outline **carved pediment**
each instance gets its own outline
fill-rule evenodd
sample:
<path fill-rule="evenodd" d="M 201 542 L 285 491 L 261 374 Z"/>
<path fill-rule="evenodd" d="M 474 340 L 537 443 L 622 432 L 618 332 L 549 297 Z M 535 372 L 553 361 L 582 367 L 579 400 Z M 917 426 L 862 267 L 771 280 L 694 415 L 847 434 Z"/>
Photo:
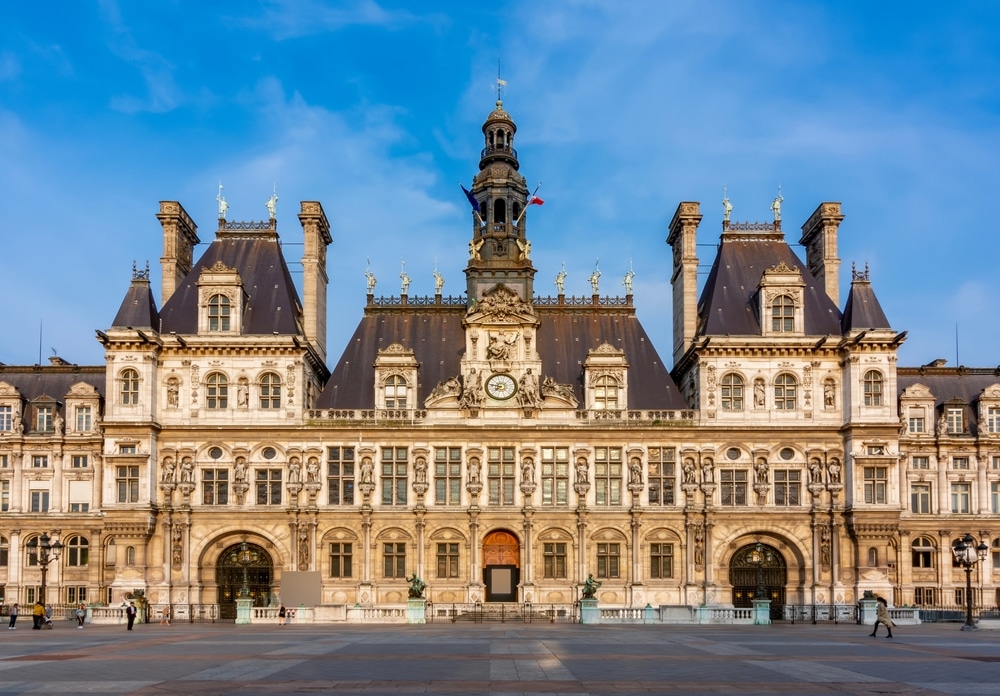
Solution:
<path fill-rule="evenodd" d="M 20 394 L 16 387 L 6 382 L 0 381 L 0 397 L 20 396 Z"/>
<path fill-rule="evenodd" d="M 491 321 L 503 323 L 537 323 L 532 305 L 528 302 L 523 301 L 518 294 L 503 284 L 499 284 L 484 293 L 481 299 L 470 307 L 467 314 L 467 321 L 487 322 Z"/>
<path fill-rule="evenodd" d="M 1000 399 L 1000 383 L 996 383 L 985 388 L 981 393 L 980 397 L 984 399 Z"/>
<path fill-rule="evenodd" d="M 99 396 L 99 392 L 91 385 L 84 382 L 77 382 L 71 386 L 68 395 L 74 397 L 94 397 Z"/>
<path fill-rule="evenodd" d="M 917 383 L 903 390 L 901 398 L 924 399 L 933 399 L 934 395 L 926 385 Z"/>

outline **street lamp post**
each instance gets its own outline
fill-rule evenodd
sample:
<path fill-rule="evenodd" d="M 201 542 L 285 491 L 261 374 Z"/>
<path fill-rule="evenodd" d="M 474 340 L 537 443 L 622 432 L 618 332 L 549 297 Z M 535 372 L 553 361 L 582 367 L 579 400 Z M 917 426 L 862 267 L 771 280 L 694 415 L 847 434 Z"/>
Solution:
<path fill-rule="evenodd" d="M 956 560 L 964 569 L 966 574 L 966 623 L 962 626 L 962 630 L 977 630 L 978 626 L 973 622 L 973 604 L 971 580 L 971 573 L 973 566 L 982 561 L 986 560 L 989 547 L 982 541 L 977 547 L 971 534 L 967 533 L 963 538 L 955 543 L 953 547 L 953 553 Z"/>
<path fill-rule="evenodd" d="M 44 532 L 39 536 L 33 537 L 26 545 L 30 556 L 35 560 L 40 567 L 41 573 L 40 602 L 44 605 L 46 601 L 46 583 L 48 566 L 50 562 L 58 560 L 63 546 L 58 540 L 52 541 L 48 534 Z"/>
<path fill-rule="evenodd" d="M 765 599 L 766 590 L 763 580 L 763 565 L 766 560 L 765 550 L 762 543 L 757 542 L 754 548 L 748 555 L 747 559 L 752 565 L 756 566 L 757 572 L 757 588 L 755 594 L 754 599 Z"/>

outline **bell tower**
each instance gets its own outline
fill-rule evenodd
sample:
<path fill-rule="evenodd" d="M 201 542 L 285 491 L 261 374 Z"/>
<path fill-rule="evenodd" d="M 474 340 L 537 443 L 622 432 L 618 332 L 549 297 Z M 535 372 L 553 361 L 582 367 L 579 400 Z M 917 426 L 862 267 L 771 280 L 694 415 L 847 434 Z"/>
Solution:
<path fill-rule="evenodd" d="M 470 193 L 470 201 L 475 200 L 478 210 L 473 210 L 473 232 L 469 247 L 469 262 L 465 271 L 467 278 L 467 291 L 469 299 L 479 301 L 487 290 L 502 284 L 513 290 L 522 301 L 530 303 L 533 297 L 533 278 L 536 271 L 530 260 L 531 247 L 526 235 L 526 219 L 525 210 L 528 194 L 525 178 L 518 173 L 519 164 L 514 146 L 515 124 L 498 98 L 495 109 L 488 116 L 482 128 L 485 140 L 479 165 L 480 173 L 475 177 Z"/>

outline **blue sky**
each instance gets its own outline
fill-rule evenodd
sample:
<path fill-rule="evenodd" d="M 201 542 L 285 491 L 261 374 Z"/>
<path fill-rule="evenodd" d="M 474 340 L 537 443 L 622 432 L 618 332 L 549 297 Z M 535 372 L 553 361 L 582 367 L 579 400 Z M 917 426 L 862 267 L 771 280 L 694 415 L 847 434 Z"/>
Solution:
<path fill-rule="evenodd" d="M 690 2 L 569 0 L 495 3 L 295 0 L 267 2 L 92 2 L 10 3 L 0 27 L 0 181 L 4 195 L 0 272 L 7 297 L 0 305 L 0 363 L 32 364 L 56 352 L 79 365 L 104 362 L 93 330 L 108 328 L 130 283 L 133 262 L 150 264 L 158 303 L 163 233 L 155 216 L 159 200 L 179 200 L 196 221 L 203 243 L 214 236 L 220 180 L 234 220 L 266 219 L 265 200 L 277 186 L 278 226 L 295 279 L 301 281 L 298 200 L 320 200 L 331 222 L 328 352 L 333 363 L 362 315 L 367 259 L 379 281 L 375 294 L 399 294 L 400 261 L 405 259 L 411 295 L 432 295 L 435 262 L 445 279 L 444 294 L 462 292 L 471 227 L 468 206 L 458 187 L 478 171 L 482 121 L 493 107 L 498 58 L 509 85 L 503 103 L 518 125 L 516 141 L 522 172 L 547 203 L 528 210 L 538 295 L 556 294 L 553 279 L 565 261 L 567 294 L 590 295 L 588 277 L 599 259 L 602 295 L 623 294 L 621 279 L 632 263 L 637 313 L 666 361 L 671 353 L 670 251 L 665 229 L 679 201 L 702 201 L 699 256 L 707 271 L 720 232 L 722 187 L 727 185 L 735 220 L 770 220 L 769 204 L 781 186 L 785 234 L 794 245 L 804 221 L 821 201 L 841 201 L 846 218 L 840 229 L 841 307 L 846 299 L 852 264 L 869 265 L 874 288 L 894 329 L 910 331 L 899 362 L 913 366 L 944 357 L 965 365 L 997 366 L 1000 233 L 992 219 L 1000 185 L 1000 2 Z"/>

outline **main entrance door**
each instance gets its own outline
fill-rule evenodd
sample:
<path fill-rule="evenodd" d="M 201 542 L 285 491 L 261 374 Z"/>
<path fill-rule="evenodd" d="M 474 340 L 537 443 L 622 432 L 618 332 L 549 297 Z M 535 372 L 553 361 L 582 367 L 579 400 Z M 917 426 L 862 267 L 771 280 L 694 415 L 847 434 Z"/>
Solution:
<path fill-rule="evenodd" d="M 519 568 L 519 542 L 511 533 L 504 531 L 494 531 L 485 538 L 483 548 L 484 569 L 483 573 L 487 602 L 516 602 L 518 598 Z"/>
<path fill-rule="evenodd" d="M 270 602 L 273 576 L 273 563 L 269 554 L 260 546 L 247 542 L 243 542 L 229 547 L 221 554 L 217 563 L 216 573 L 221 619 L 236 619 L 236 605 L 235 600 L 239 597 L 245 582 L 254 606 L 265 606 Z"/>
<path fill-rule="evenodd" d="M 771 599 L 771 619 L 778 619 L 782 618 L 787 578 L 787 568 L 783 557 L 777 549 L 765 544 L 750 544 L 739 549 L 734 555 L 730 563 L 729 577 L 732 588 L 732 602 L 734 607 L 752 607 L 752 600 L 758 595 L 758 587 L 762 587 L 763 591 L 762 598 Z"/>

